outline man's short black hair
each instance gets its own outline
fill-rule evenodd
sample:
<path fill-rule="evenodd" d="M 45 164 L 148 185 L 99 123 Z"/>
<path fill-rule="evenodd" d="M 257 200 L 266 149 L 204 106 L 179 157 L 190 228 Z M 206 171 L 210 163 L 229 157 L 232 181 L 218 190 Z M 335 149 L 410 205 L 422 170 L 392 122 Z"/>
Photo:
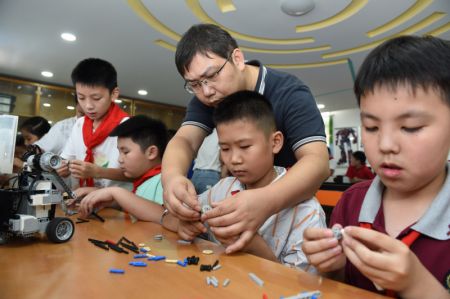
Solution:
<path fill-rule="evenodd" d="M 184 75 L 190 64 L 193 58 L 197 53 L 201 53 L 203 55 L 208 56 L 208 53 L 213 53 L 227 60 L 234 49 L 238 48 L 236 40 L 226 31 L 216 25 L 210 24 L 198 24 L 192 26 L 187 32 L 186 31 L 178 43 L 175 55 L 175 61 L 179 74 L 184 77 Z"/>
<path fill-rule="evenodd" d="M 366 162 L 366 156 L 364 152 L 360 151 L 356 151 L 352 153 L 352 155 L 355 159 L 359 161 L 364 165 Z"/>
<path fill-rule="evenodd" d="M 221 124 L 239 120 L 249 120 L 256 123 L 258 128 L 262 130 L 267 134 L 273 133 L 276 129 L 276 125 L 272 107 L 269 101 L 262 95 L 254 91 L 249 91 L 245 90 L 233 93 L 223 99 L 216 107 L 213 114 L 213 119 L 216 126 Z"/>
<path fill-rule="evenodd" d="M 447 104 L 450 105 L 450 42 L 445 40 L 430 36 L 423 37 L 413 36 L 402 36 L 387 41 L 377 47 L 367 56 L 358 72 L 354 86 L 354 90 L 359 105 L 361 97 L 368 93 L 373 92 L 375 88 L 382 86 L 394 90 L 400 85 L 405 85 L 411 88 L 414 93 L 419 86 L 426 91 L 431 88 L 436 90 Z"/>
<path fill-rule="evenodd" d="M 110 93 L 118 86 L 117 79 L 117 73 L 113 65 L 107 61 L 97 58 L 88 58 L 78 63 L 78 64 L 73 70 L 71 76 L 74 87 L 76 83 L 93 87 L 96 86 L 104 87 L 108 89 Z"/>
<path fill-rule="evenodd" d="M 154 145 L 158 148 L 160 157 L 162 158 L 164 152 L 168 141 L 168 136 L 165 124 L 158 120 L 142 115 L 139 115 L 132 117 L 120 124 L 109 134 L 112 136 L 130 138 L 134 143 L 138 144 L 143 152 L 150 146 Z"/>
<path fill-rule="evenodd" d="M 37 116 L 26 119 L 22 124 L 21 123 L 20 130 L 24 130 L 32 134 L 37 136 L 39 139 L 42 137 L 50 130 L 51 126 L 48 121 L 44 118 L 40 116 Z"/>

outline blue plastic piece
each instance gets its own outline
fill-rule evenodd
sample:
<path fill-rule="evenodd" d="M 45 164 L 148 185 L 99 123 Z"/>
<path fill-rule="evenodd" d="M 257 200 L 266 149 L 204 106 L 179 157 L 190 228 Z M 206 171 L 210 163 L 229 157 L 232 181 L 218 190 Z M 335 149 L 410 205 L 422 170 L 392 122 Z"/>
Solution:
<path fill-rule="evenodd" d="M 147 258 L 147 255 L 145 254 L 138 254 L 134 255 L 135 260 L 136 259 L 141 258 Z"/>
<path fill-rule="evenodd" d="M 166 256 L 152 256 L 154 257 L 149 257 L 148 260 L 153 261 L 158 261 L 166 259 Z"/>
<path fill-rule="evenodd" d="M 187 266 L 187 262 L 182 261 L 178 260 L 177 263 L 179 265 L 183 267 L 186 267 Z"/>
<path fill-rule="evenodd" d="M 134 262 L 129 262 L 129 266 L 130 265 L 137 267 L 145 267 L 148 265 L 144 262 L 138 261 L 132 261 Z"/>
<path fill-rule="evenodd" d="M 124 274 L 125 272 L 125 270 L 121 269 L 112 268 L 108 271 L 111 273 L 118 274 Z"/>
<path fill-rule="evenodd" d="M 146 252 L 150 251 L 144 248 L 140 248 L 140 251 L 144 253 L 148 253 Z"/>

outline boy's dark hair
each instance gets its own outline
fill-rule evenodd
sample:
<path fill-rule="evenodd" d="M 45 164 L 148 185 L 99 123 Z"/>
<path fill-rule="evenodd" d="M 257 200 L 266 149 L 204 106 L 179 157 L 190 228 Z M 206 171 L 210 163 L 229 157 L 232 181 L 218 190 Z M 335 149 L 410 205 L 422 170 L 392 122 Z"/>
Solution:
<path fill-rule="evenodd" d="M 352 155 L 355 159 L 359 161 L 364 165 L 366 162 L 366 156 L 364 152 L 360 151 L 356 151 L 352 153 Z"/>
<path fill-rule="evenodd" d="M 233 93 L 223 99 L 216 107 L 213 114 L 213 119 L 216 126 L 225 123 L 238 120 L 243 120 L 243 119 L 252 121 L 256 123 L 258 128 L 260 128 L 267 134 L 273 133 L 276 129 L 276 125 L 272 107 L 269 101 L 262 95 L 256 92 L 244 90 Z"/>
<path fill-rule="evenodd" d="M 43 136 L 49 131 L 51 127 L 47 120 L 45 118 L 38 116 L 34 116 L 36 117 L 32 117 L 25 120 L 20 127 L 20 130 L 24 130 L 30 133 L 39 137 L 39 139 Z"/>
<path fill-rule="evenodd" d="M 213 53 L 223 58 L 228 59 L 232 51 L 238 47 L 236 40 L 232 38 L 228 32 L 216 25 L 210 24 L 198 24 L 192 26 L 187 32 L 186 31 L 178 43 L 175 55 L 175 62 L 179 73 L 183 76 L 188 68 L 194 56 L 198 53 L 209 57 L 207 53 Z"/>
<path fill-rule="evenodd" d="M 431 36 L 422 37 L 412 36 L 403 36 L 386 41 L 377 47 L 367 56 L 358 72 L 354 86 L 354 92 L 360 105 L 360 98 L 366 94 L 374 91 L 374 89 L 381 86 L 390 88 L 394 90 L 400 85 L 404 84 L 410 87 L 414 93 L 419 86 L 426 91 L 431 87 L 440 93 L 443 100 L 450 106 L 450 42 Z"/>
<path fill-rule="evenodd" d="M 78 83 L 89 86 L 99 86 L 104 87 L 108 89 L 110 93 L 118 86 L 117 79 L 117 73 L 113 65 L 107 61 L 97 58 L 88 58 L 78 63 L 76 67 L 72 71 L 71 77 L 74 87 L 76 83 Z"/>
<path fill-rule="evenodd" d="M 120 124 L 111 132 L 109 136 L 113 136 L 129 138 L 135 143 L 138 144 L 143 152 L 150 146 L 154 145 L 158 148 L 161 159 L 166 147 L 168 140 L 167 130 L 165 124 L 158 120 L 142 115 L 138 115 L 133 117 L 132 117 Z"/>

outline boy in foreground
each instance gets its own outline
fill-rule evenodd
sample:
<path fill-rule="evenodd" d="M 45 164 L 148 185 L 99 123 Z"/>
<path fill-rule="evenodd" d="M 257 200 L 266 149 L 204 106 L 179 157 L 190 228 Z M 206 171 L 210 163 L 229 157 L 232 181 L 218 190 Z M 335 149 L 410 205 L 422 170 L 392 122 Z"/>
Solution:
<path fill-rule="evenodd" d="M 244 190 L 249 190 L 266 186 L 282 178 L 286 173 L 286 168 L 274 166 L 274 155 L 279 152 L 283 144 L 283 136 L 281 132 L 276 130 L 275 122 L 271 106 L 264 96 L 252 91 L 240 91 L 225 98 L 217 107 L 214 113 L 214 120 L 217 130 L 222 161 L 233 176 L 225 178 L 220 181 L 209 190 L 199 196 L 199 203 L 202 208 L 208 207 L 216 207 L 219 202 Z M 311 198 L 291 208 L 285 209 L 273 215 L 268 219 L 254 236 L 248 245 L 244 247 L 243 251 L 271 260 L 279 262 L 290 266 L 312 271 L 301 249 L 302 236 L 305 228 L 310 227 L 326 228 L 324 212 L 316 199 Z M 179 235 L 184 239 L 192 239 L 200 233 L 208 231 L 201 222 L 180 222 Z M 216 240 L 225 245 L 233 243 L 235 239 L 225 239 L 213 234 L 217 228 L 211 226 L 209 233 L 210 239 Z"/>
<path fill-rule="evenodd" d="M 142 115 L 138 115 L 127 120 L 115 128 L 109 136 L 118 136 L 118 149 L 120 154 L 118 161 L 121 169 L 126 177 L 134 180 L 132 192 L 120 187 L 111 187 L 99 189 L 91 192 L 84 197 L 80 204 L 80 212 L 82 217 L 88 216 L 95 210 L 105 207 L 119 207 L 125 211 L 133 215 L 140 220 L 158 223 L 173 231 L 177 230 L 178 221 L 168 213 L 162 206 L 163 198 L 163 191 L 161 181 L 161 162 L 164 151 L 167 144 L 167 131 L 165 125 L 161 122 Z"/>
<path fill-rule="evenodd" d="M 309 260 L 320 272 L 328 274 L 358 287 L 404 298 L 449 298 L 450 266 L 450 178 L 447 157 L 450 147 L 450 135 L 444 128 L 450 128 L 450 43 L 439 38 L 404 36 L 387 41 L 371 52 L 362 65 L 355 83 L 355 92 L 361 109 L 362 137 L 367 157 L 377 176 L 374 180 L 356 184 L 346 191 L 334 210 L 331 219 L 331 225 L 345 226 L 342 243 L 335 239 L 331 230 L 313 228 L 305 230 L 303 249 Z"/>

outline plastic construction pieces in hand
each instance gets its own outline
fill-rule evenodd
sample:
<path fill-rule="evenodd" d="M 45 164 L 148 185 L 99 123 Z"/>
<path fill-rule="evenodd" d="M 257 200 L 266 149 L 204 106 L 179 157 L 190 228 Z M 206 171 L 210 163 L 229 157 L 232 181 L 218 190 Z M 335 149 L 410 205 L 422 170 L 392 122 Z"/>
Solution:
<path fill-rule="evenodd" d="M 147 263 L 140 261 L 131 261 L 133 262 L 129 262 L 129 265 L 137 267 L 147 267 Z"/>
<path fill-rule="evenodd" d="M 108 272 L 115 274 L 124 274 L 125 272 L 125 270 L 121 269 L 112 268 L 108 270 L 110 271 Z"/>
<path fill-rule="evenodd" d="M 286 297 L 280 297 L 280 299 L 317 299 L 321 297 L 321 292 L 317 290 L 316 291 L 312 291 L 308 292 L 308 291 L 297 294 L 292 296 Z"/>
<path fill-rule="evenodd" d="M 161 234 L 156 234 L 158 235 L 154 235 L 153 238 L 153 239 L 157 241 L 161 241 L 163 239 L 163 235 Z"/>
<path fill-rule="evenodd" d="M 211 206 L 210 206 L 206 204 L 207 205 L 203 205 L 201 209 L 202 214 L 203 214 L 211 210 L 212 210 Z"/>
<path fill-rule="evenodd" d="M 248 274 L 251 279 L 258 285 L 262 287 L 264 285 L 264 281 L 260 279 L 260 278 L 253 273 L 250 273 Z"/>
<path fill-rule="evenodd" d="M 337 240 L 341 240 L 343 237 L 343 229 L 338 227 L 333 227 L 332 230 L 332 232 L 334 236 Z"/>
<path fill-rule="evenodd" d="M 90 221 L 89 220 L 80 218 L 77 218 L 76 224 L 77 222 L 77 224 L 81 223 L 85 223 Z"/>

